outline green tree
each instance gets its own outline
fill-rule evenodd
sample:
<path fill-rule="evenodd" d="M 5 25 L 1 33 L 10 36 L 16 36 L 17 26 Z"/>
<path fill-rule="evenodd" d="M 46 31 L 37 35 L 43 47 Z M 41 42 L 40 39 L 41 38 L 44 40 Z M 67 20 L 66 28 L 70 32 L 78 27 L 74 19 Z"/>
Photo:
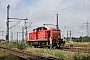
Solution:
<path fill-rule="evenodd" d="M 90 42 L 90 37 L 85 36 L 83 37 L 80 36 L 79 39 L 79 43 L 80 41 L 81 43 L 83 38 L 83 42 L 89 42 Z"/>

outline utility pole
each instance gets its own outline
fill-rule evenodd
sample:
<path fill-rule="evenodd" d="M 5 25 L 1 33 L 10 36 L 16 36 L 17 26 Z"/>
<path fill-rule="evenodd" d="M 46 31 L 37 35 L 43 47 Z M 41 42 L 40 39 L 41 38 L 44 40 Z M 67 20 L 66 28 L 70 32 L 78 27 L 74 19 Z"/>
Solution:
<path fill-rule="evenodd" d="M 27 28 L 33 23 L 31 22 L 27 27 L 26 24 L 27 22 L 25 20 L 25 24 L 26 28 L 25 26 L 26 32 L 25 36 L 26 34 L 26 43 L 28 39 L 28 33 Z"/>
<path fill-rule="evenodd" d="M 11 40 L 13 40 L 13 32 L 11 32 Z"/>
<path fill-rule="evenodd" d="M 22 25 L 22 41 L 24 41 L 24 27 Z"/>
<path fill-rule="evenodd" d="M 57 18 L 56 21 L 57 19 L 57 26 L 56 24 L 58 30 L 58 14 L 56 14 Z"/>
<path fill-rule="evenodd" d="M 18 41 L 18 31 L 17 33 L 17 43 Z"/>
<path fill-rule="evenodd" d="M 6 39 L 9 44 L 9 19 L 13 19 L 22 20 L 29 20 L 27 18 L 25 19 L 13 18 L 9 18 L 9 13 L 10 5 L 8 5 L 7 8 L 7 23 L 6 21 L 7 27 L 6 38 Z M 11 26 L 11 28 L 12 28 L 12 27 Z M 23 38 L 24 38 L 24 37 L 23 36 Z"/>
<path fill-rule="evenodd" d="M 26 31 L 25 36 L 26 42 L 27 40 L 27 27 L 26 23 L 27 23 L 25 19 L 25 27 Z"/>
<path fill-rule="evenodd" d="M 83 23 L 86 24 L 87 24 L 87 37 L 89 37 L 89 26 L 90 22 L 89 24 L 87 19 L 87 23 Z"/>
<path fill-rule="evenodd" d="M 56 26 L 57 30 L 59 28 L 58 25 L 58 14 L 56 14 L 56 25 L 52 24 L 43 24 L 45 28 L 45 25 L 51 25 Z"/>
<path fill-rule="evenodd" d="M 7 23 L 7 27 L 6 38 L 8 44 L 9 42 L 9 18 L 8 20 L 9 16 L 9 11 L 10 5 L 8 5 L 7 8 L 7 20 L 6 25 Z"/>
<path fill-rule="evenodd" d="M 71 31 L 69 31 L 70 33 L 70 41 L 72 41 L 71 35 Z"/>
<path fill-rule="evenodd" d="M 82 43 L 83 41 L 83 31 L 82 33 Z"/>
<path fill-rule="evenodd" d="M 67 42 L 68 40 L 68 30 L 67 32 Z"/>
<path fill-rule="evenodd" d="M 22 25 L 22 32 L 17 32 L 17 42 L 19 42 L 19 33 L 23 34 L 22 35 L 22 42 L 24 39 L 24 35 L 25 31 L 24 33 L 24 27 Z"/>

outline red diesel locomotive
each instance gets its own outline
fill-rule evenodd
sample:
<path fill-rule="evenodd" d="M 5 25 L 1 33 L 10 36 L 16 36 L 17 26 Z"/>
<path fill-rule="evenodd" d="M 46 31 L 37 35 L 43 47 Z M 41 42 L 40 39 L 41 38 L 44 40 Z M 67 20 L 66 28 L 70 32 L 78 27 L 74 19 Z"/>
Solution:
<path fill-rule="evenodd" d="M 62 45 L 64 45 L 64 42 L 62 38 L 61 40 L 61 32 L 59 28 L 58 29 L 56 28 L 52 28 L 48 29 L 45 27 L 39 27 L 35 29 L 33 29 L 33 32 L 29 33 L 29 38 L 28 43 L 31 44 L 33 44 L 31 45 L 35 47 L 42 46 L 40 47 L 45 46 L 51 46 L 52 44 L 52 47 L 56 47 L 54 46 L 59 47 Z"/>

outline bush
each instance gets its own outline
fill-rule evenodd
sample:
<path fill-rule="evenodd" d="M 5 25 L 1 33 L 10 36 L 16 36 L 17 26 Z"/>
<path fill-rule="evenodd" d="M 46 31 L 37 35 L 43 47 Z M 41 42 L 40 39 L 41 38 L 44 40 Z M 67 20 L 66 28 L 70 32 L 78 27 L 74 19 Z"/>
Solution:
<path fill-rule="evenodd" d="M 25 43 L 21 42 L 17 43 L 17 48 L 21 50 L 26 49 L 28 47 Z"/>

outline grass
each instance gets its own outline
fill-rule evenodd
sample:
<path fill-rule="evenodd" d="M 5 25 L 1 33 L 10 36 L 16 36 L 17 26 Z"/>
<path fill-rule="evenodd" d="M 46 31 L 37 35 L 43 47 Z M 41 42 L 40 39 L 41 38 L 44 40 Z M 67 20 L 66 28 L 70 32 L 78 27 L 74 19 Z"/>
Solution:
<path fill-rule="evenodd" d="M 80 53 L 79 52 L 73 55 L 73 60 L 90 60 L 90 54 L 86 54 Z"/>
<path fill-rule="evenodd" d="M 40 48 L 27 48 L 26 51 L 29 51 L 39 53 L 49 55 L 54 56 L 58 57 L 57 56 L 61 58 L 62 57 L 63 58 L 64 57 L 64 53 L 57 50 L 53 50 Z"/>
<path fill-rule="evenodd" d="M 65 60 L 90 60 L 90 54 L 84 54 L 80 51 L 77 51 L 77 53 L 68 52 L 64 52 L 59 50 L 54 49 L 56 50 L 45 49 L 41 48 L 27 48 L 26 51 L 29 51 L 37 53 L 44 54 L 46 56 L 51 56 L 55 57 L 62 58 Z"/>
<path fill-rule="evenodd" d="M 51 56 L 61 58 L 65 58 L 65 53 L 62 52 L 57 50 L 53 50 L 40 48 L 27 48 L 26 51 L 36 52 L 37 53 L 44 54 L 46 56 Z"/>
<path fill-rule="evenodd" d="M 90 60 L 90 55 L 89 54 L 83 54 L 82 52 L 79 52 L 77 51 L 77 53 L 72 53 L 72 52 L 64 52 L 56 49 L 54 50 L 54 49 L 48 49 L 46 48 L 46 49 L 43 49 L 43 48 L 31 48 L 31 47 L 28 47 L 27 49 L 25 47 L 23 43 L 19 43 L 20 45 L 17 44 L 16 43 L 13 44 L 13 43 L 9 43 L 9 44 L 0 44 L 0 46 L 8 47 L 8 48 L 15 48 L 16 50 L 17 48 L 19 49 L 20 48 L 22 50 L 22 48 L 25 48 L 24 50 L 26 51 L 34 52 L 34 53 L 40 53 L 40 54 L 44 54 L 45 56 L 53 56 L 53 57 L 64 58 L 64 60 Z M 89 42 L 84 42 L 84 43 L 82 42 L 82 43 L 78 43 L 78 44 L 86 44 L 90 46 L 90 43 Z M 4 53 L 2 53 L 2 51 L 0 51 L 0 53 L 2 53 L 2 54 L 0 55 L 1 56 L 1 55 L 4 56 Z M 74 44 L 77 44 L 77 42 L 74 42 Z M 17 45 L 18 45 L 18 48 Z M 15 44 L 16 44 L 16 45 Z"/>
<path fill-rule="evenodd" d="M 1 44 L 0 42 L 0 46 L 7 48 L 18 48 L 20 50 L 26 49 L 28 47 L 25 43 L 21 42 L 17 43 L 18 42 L 12 42 L 14 43 L 9 43 Z"/>
<path fill-rule="evenodd" d="M 8 56 L 8 53 L 1 51 L 1 48 L 0 50 L 0 57 Z"/>
<path fill-rule="evenodd" d="M 0 50 L 0 60 L 18 60 L 18 58 L 19 57 L 15 56 L 8 54 L 10 53 L 4 52 Z"/>

